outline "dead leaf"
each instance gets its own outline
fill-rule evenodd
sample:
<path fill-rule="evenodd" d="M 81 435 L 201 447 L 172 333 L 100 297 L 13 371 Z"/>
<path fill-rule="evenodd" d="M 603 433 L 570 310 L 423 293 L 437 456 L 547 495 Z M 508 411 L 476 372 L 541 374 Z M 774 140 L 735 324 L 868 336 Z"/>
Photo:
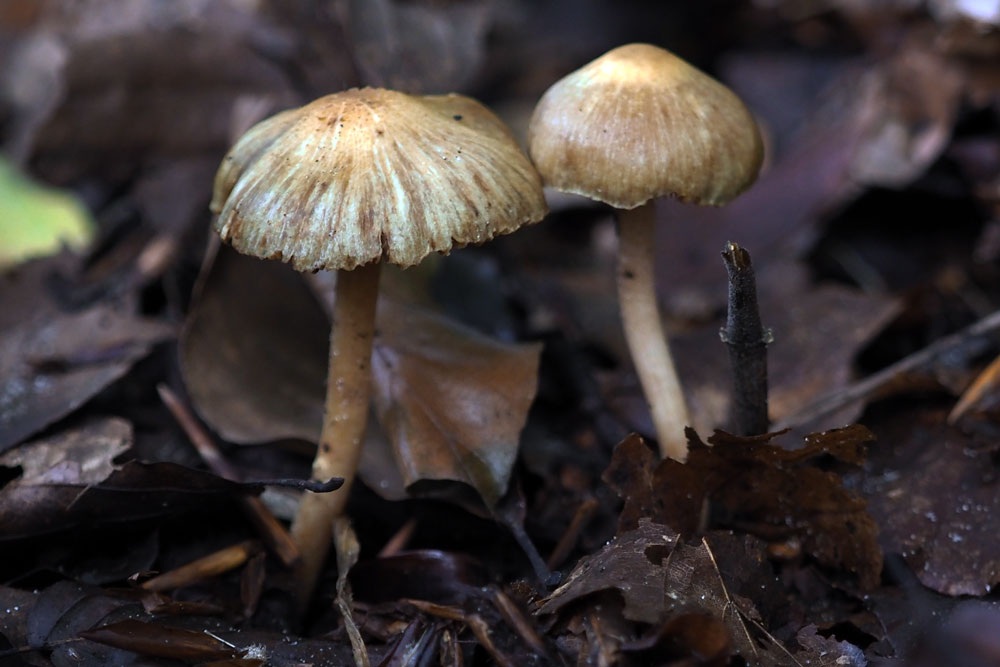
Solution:
<path fill-rule="evenodd" d="M 322 421 L 328 350 L 329 323 L 319 303 L 304 286 L 298 273 L 276 262 L 265 262 L 238 254 L 227 247 L 221 247 L 203 284 L 199 299 L 188 315 L 180 340 L 180 367 L 194 408 L 226 440 L 244 445 L 288 438 L 317 442 Z"/>
<path fill-rule="evenodd" d="M 354 566 L 350 573 L 351 586 L 357 598 L 372 603 L 392 601 L 402 598 L 421 599 L 448 605 L 461 604 L 487 584 L 488 580 L 483 564 L 468 555 L 434 550 L 402 551 L 392 556 L 362 561 Z"/>
<path fill-rule="evenodd" d="M 454 0 L 447 2 L 384 0 L 342 0 L 340 5 L 357 64 L 365 85 L 389 88 L 415 94 L 447 93 L 464 89 L 478 72 L 485 56 L 485 36 L 491 22 L 492 3 L 484 0 Z"/>
<path fill-rule="evenodd" d="M 38 312 L 20 321 L 10 328 L 0 330 L 0 452 L 74 411 L 97 393 L 126 373 L 134 363 L 148 354 L 155 343 L 168 339 L 172 334 L 172 327 L 162 322 L 136 316 L 110 304 L 98 303 L 77 312 L 58 311 L 42 297 Z M 11 279 L 4 284 L 7 289 L 17 290 L 20 282 Z M 4 292 L 0 292 L 0 300 L 4 299 Z"/>
<path fill-rule="evenodd" d="M 902 187 L 913 181 L 941 154 L 950 139 L 965 82 L 961 72 L 944 58 L 921 43 L 913 43 L 903 48 L 880 67 L 874 69 L 862 78 L 858 98 L 860 105 L 858 112 L 866 124 L 865 135 L 852 159 L 850 169 L 851 177 L 862 184 L 888 187 Z"/>
<path fill-rule="evenodd" d="M 519 438 L 537 388 L 537 375 L 541 346 L 537 344 L 512 344 L 496 341 L 428 312 L 382 298 L 377 326 L 379 331 L 373 354 L 375 405 L 379 419 L 395 448 L 396 459 L 408 488 L 421 481 L 444 480 L 462 482 L 477 490 L 487 504 L 494 505 L 505 492 L 517 453 Z"/>
<path fill-rule="evenodd" d="M 10 75 L 18 80 L 12 142 L 15 155 L 31 160 L 46 179 L 66 183 L 97 174 L 105 182 L 129 177 L 129 166 L 136 168 L 152 156 L 221 155 L 228 144 L 234 114 L 248 99 L 265 100 L 275 108 L 289 106 L 296 100 L 288 80 L 272 60 L 285 39 L 277 27 L 262 19 L 254 3 L 222 1 L 207 7 L 196 0 L 161 6 L 138 0 L 128 0 L 112 8 L 100 2 L 52 3 L 46 6 L 38 29 L 18 44 Z M 35 78 L 47 85 L 27 85 Z"/>
<path fill-rule="evenodd" d="M 143 655 L 190 661 L 200 661 L 230 658 L 237 656 L 237 651 L 210 634 L 135 620 L 127 620 L 96 627 L 80 632 L 79 636 L 84 639 Z"/>
<path fill-rule="evenodd" d="M 658 626 L 682 613 L 704 613 L 724 624 L 735 653 L 752 663 L 767 665 L 789 664 L 781 656 L 781 650 L 772 653 L 773 646 L 761 648 L 754 637 L 761 636 L 747 626 L 743 617 L 753 609 L 748 601 L 738 601 L 730 595 L 707 542 L 686 543 L 668 528 L 644 518 L 640 520 L 637 528 L 619 535 L 596 554 L 583 558 L 564 583 L 543 601 L 536 613 L 543 614 L 557 613 L 570 603 L 602 591 L 613 590 L 619 593 L 624 601 L 623 614 L 626 619 Z"/>
<path fill-rule="evenodd" d="M 376 413 L 393 446 L 394 456 L 404 484 L 411 492 L 415 484 L 439 481 L 460 482 L 472 488 L 490 505 L 504 493 L 516 455 L 519 437 L 536 390 L 540 345 L 500 343 L 427 311 L 384 298 L 380 301 L 373 364 Z M 200 300 L 187 321 L 181 343 L 181 367 L 195 408 L 225 439 L 242 443 L 257 443 L 296 437 L 315 443 L 321 424 L 329 326 L 321 309 L 298 275 L 284 265 L 243 257 L 223 247 L 206 279 Z M 384 487 L 379 478 L 369 485 L 377 491 Z M 373 467 L 370 463 L 362 468 L 362 476 Z"/>
<path fill-rule="evenodd" d="M 30 602 L 18 605 L 13 611 L 13 616 L 23 618 L 23 626 L 6 636 L 14 646 L 40 649 L 48 653 L 53 664 L 75 664 L 83 663 L 127 665 L 132 664 L 132 656 L 125 652 L 76 640 L 80 632 L 102 622 L 112 622 L 141 613 L 141 606 L 133 601 L 115 598 L 97 588 L 68 581 L 60 581 L 32 595 Z M 4 589 L 5 598 L 11 589 Z"/>
<path fill-rule="evenodd" d="M 91 422 L 48 438 L 24 444 L 0 457 L 0 466 L 21 470 L 21 474 L 0 489 L 0 540 L 9 540 L 58 531 L 81 525 L 93 526 L 101 523 L 142 519 L 198 508 L 207 500 L 261 491 L 259 486 L 236 484 L 210 474 L 170 463 L 145 464 L 133 460 L 119 467 L 113 464 L 114 458 L 132 446 L 132 426 L 117 417 Z"/>
<path fill-rule="evenodd" d="M 361 546 L 348 518 L 342 516 L 335 519 L 333 534 L 337 564 L 337 574 L 335 605 L 340 614 L 352 648 L 355 665 L 359 667 L 370 667 L 368 652 L 352 612 L 353 594 L 348 579 L 349 571 L 358 562 Z"/>
<path fill-rule="evenodd" d="M 825 637 L 817 633 L 817 627 L 813 625 L 808 625 L 799 630 L 796 640 L 800 646 L 814 656 L 807 664 L 822 667 L 832 666 L 841 667 L 867 667 L 869 663 L 863 651 L 858 647 L 846 641 L 838 641 L 834 638 Z"/>
<path fill-rule="evenodd" d="M 882 553 L 877 541 L 878 526 L 865 509 L 865 501 L 845 488 L 839 474 L 806 464 L 825 455 L 856 465 L 861 462 L 861 445 L 874 438 L 864 426 L 854 426 L 811 436 L 803 449 L 790 451 L 768 443 L 776 434 L 744 438 L 718 432 L 708 441 L 715 446 L 708 448 L 689 430 L 692 446 L 686 464 L 667 459 L 650 468 L 654 461 L 642 439 L 632 436 L 617 447 L 605 478 L 626 501 L 619 522 L 619 530 L 632 529 L 641 516 L 665 523 L 686 536 L 698 533 L 703 516 L 714 526 L 737 527 L 767 539 L 800 538 L 804 550 L 825 566 L 844 569 L 857 575 L 864 589 L 877 585 L 882 565 Z"/>
<path fill-rule="evenodd" d="M 881 527 L 883 545 L 886 551 L 902 554 L 923 585 L 946 595 L 985 595 L 1000 581 L 1000 499 L 996 493 L 995 446 L 982 445 L 945 422 L 945 410 L 915 405 L 910 409 L 902 408 L 875 423 L 881 445 L 873 453 L 870 473 L 862 487 L 871 512 Z"/>
<path fill-rule="evenodd" d="M 640 519 L 636 528 L 620 534 L 597 553 L 583 558 L 568 576 L 565 582 L 544 600 L 537 610 L 539 614 L 555 613 L 568 603 L 590 594 L 609 589 L 619 590 L 625 602 L 623 613 L 626 619 L 656 625 L 664 620 L 672 602 L 665 592 L 667 570 L 663 562 L 678 544 L 678 535 L 674 531 L 649 519 Z"/>
<path fill-rule="evenodd" d="M 687 613 L 672 617 L 662 625 L 654 634 L 623 645 L 622 651 L 639 654 L 644 662 L 660 664 L 666 660 L 697 656 L 700 665 L 709 666 L 726 665 L 732 652 L 728 629 L 720 620 L 708 615 L 697 613 Z"/>

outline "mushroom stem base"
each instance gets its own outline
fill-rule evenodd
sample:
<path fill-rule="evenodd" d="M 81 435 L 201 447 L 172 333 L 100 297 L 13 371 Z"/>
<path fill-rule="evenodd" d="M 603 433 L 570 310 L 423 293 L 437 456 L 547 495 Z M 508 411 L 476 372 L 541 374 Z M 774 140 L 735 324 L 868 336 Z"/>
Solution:
<path fill-rule="evenodd" d="M 296 573 L 298 601 L 303 611 L 311 595 L 331 545 L 333 520 L 344 513 L 350 490 L 357 468 L 368 415 L 371 392 L 371 363 L 376 306 L 381 265 L 375 262 L 350 271 L 342 270 L 338 272 L 329 355 L 329 366 L 324 420 L 312 472 L 313 479 L 325 481 L 333 477 L 342 477 L 346 481 L 339 490 L 329 493 L 305 493 L 291 528 L 291 535 L 301 551 L 302 562 Z"/>
<path fill-rule="evenodd" d="M 619 301 L 627 344 L 650 409 L 662 456 L 684 461 L 687 455 L 687 445 L 684 428 L 691 423 L 685 400 L 662 327 L 656 298 L 654 272 L 654 210 L 651 202 L 634 209 L 618 211 L 619 233 L 619 262 L 617 278 Z"/>

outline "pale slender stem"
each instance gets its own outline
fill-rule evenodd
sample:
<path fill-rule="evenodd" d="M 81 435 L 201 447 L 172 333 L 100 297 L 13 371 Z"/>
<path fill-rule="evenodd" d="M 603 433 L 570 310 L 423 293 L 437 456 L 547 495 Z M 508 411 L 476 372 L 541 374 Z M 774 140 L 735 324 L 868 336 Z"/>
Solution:
<path fill-rule="evenodd" d="M 684 430 L 691 422 L 684 397 L 662 327 L 656 298 L 654 276 L 654 213 L 652 205 L 648 203 L 635 209 L 618 211 L 620 247 L 617 282 L 620 306 L 626 339 L 638 375 L 650 409 L 662 456 L 684 461 L 687 455 L 687 445 Z"/>
<path fill-rule="evenodd" d="M 313 479 L 324 481 L 332 477 L 343 477 L 346 483 L 338 490 L 330 493 L 305 492 L 290 533 L 301 551 L 302 563 L 297 572 L 298 600 L 302 610 L 307 604 L 332 543 L 333 519 L 343 514 L 357 468 L 368 414 L 371 391 L 371 361 L 380 264 L 375 262 L 351 271 L 338 271 L 329 354 L 329 366 L 324 421 L 312 470 Z"/>

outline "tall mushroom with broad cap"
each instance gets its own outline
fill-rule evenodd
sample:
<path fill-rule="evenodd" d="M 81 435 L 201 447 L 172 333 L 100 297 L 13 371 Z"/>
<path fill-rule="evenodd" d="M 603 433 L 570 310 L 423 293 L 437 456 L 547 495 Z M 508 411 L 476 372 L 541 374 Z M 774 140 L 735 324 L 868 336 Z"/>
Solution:
<path fill-rule="evenodd" d="M 631 44 L 616 48 L 560 80 L 547 90 L 534 110 L 529 127 L 529 153 L 547 186 L 604 202 L 617 209 L 620 241 L 617 282 L 625 336 L 650 408 L 662 455 L 684 461 L 688 450 L 682 428 L 690 423 L 686 404 L 661 326 L 654 288 L 654 213 L 650 199 L 671 195 L 684 201 L 706 205 L 724 205 L 754 183 L 764 155 L 757 125 L 744 105 L 728 88 L 664 49 L 646 44 Z"/>
<path fill-rule="evenodd" d="M 222 239 L 243 254 L 286 261 L 299 271 L 337 270 L 337 280 L 330 349 L 325 414 L 312 471 L 314 479 L 345 478 L 344 488 L 330 494 L 305 494 L 291 531 L 304 556 L 299 578 L 300 600 L 308 598 L 330 545 L 333 519 L 342 512 L 357 468 L 372 386 L 370 369 L 380 265 L 383 260 L 405 267 L 417 264 L 430 253 L 480 243 L 541 219 L 547 213 L 539 176 L 504 124 L 480 103 L 460 95 L 414 96 L 388 90 L 363 88 L 325 96 L 305 106 L 277 114 L 251 128 L 232 148 L 217 172 L 211 209 L 219 214 L 214 226 Z"/>

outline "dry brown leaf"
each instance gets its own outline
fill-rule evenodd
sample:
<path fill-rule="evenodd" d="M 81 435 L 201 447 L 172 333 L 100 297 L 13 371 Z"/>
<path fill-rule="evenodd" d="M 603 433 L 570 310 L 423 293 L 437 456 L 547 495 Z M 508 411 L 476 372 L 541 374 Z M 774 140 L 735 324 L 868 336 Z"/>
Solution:
<path fill-rule="evenodd" d="M 344 0 L 340 3 L 346 29 L 350 35 L 356 61 L 365 84 L 418 94 L 445 93 L 463 89 L 477 73 L 485 56 L 485 36 L 491 22 L 491 3 L 483 0 L 454 0 L 445 3 L 391 0 Z"/>
<path fill-rule="evenodd" d="M 983 595 L 990 592 L 1000 581 L 1000 501 L 995 488 L 995 446 L 979 444 L 956 428 L 945 424 L 945 410 L 925 406 L 901 409 L 874 424 L 882 444 L 873 453 L 872 472 L 863 485 L 871 513 L 880 524 L 885 551 L 902 554 L 923 585 L 946 595 Z"/>
<path fill-rule="evenodd" d="M 233 483 L 211 474 L 170 463 L 145 464 L 133 460 L 119 466 L 114 464 L 114 458 L 132 446 L 132 425 L 115 417 L 89 422 L 53 436 L 24 444 L 0 457 L 0 467 L 21 471 L 0 489 L 0 542 L 83 526 L 92 528 L 102 523 L 144 519 L 202 507 L 205 502 L 247 493 L 259 493 L 262 487 Z"/>
<path fill-rule="evenodd" d="M 688 544 L 669 528 L 645 518 L 639 520 L 637 527 L 619 535 L 596 554 L 583 558 L 563 585 L 542 601 L 537 614 L 557 613 L 571 603 L 602 591 L 613 590 L 619 592 L 625 602 L 622 612 L 625 619 L 658 626 L 685 613 L 703 613 L 724 623 L 733 651 L 752 664 L 769 665 L 790 664 L 777 644 L 762 648 L 757 642 L 760 633 L 749 627 L 744 618 L 756 616 L 749 601 L 735 598 L 730 594 L 707 541 L 703 540 Z"/>
<path fill-rule="evenodd" d="M 864 589 L 877 585 L 882 567 L 882 553 L 877 540 L 878 526 L 865 509 L 865 502 L 844 487 L 838 474 L 807 464 L 812 460 L 826 455 L 857 466 L 862 460 L 862 445 L 874 438 L 864 426 L 854 426 L 811 436 L 803 449 L 790 451 L 768 443 L 776 434 L 745 438 L 718 432 L 708 441 L 715 446 L 708 448 L 689 430 L 693 443 L 686 464 L 667 459 L 654 466 L 644 441 L 633 435 L 617 447 L 604 478 L 627 500 L 619 521 L 619 531 L 633 528 L 641 517 L 650 517 L 688 536 L 698 531 L 706 507 L 710 525 L 738 527 L 768 539 L 798 537 L 804 550 L 825 566 L 843 569 L 857 575 Z"/>
<path fill-rule="evenodd" d="M 179 352 L 181 370 L 194 407 L 224 439 L 241 444 L 253 444 L 288 438 L 316 442 L 321 428 L 326 375 L 329 323 L 319 303 L 303 285 L 299 275 L 286 266 L 240 255 L 227 247 L 221 247 L 203 283 L 199 299 L 188 315 L 181 337 Z"/>
<path fill-rule="evenodd" d="M 376 412 L 394 447 L 398 464 L 408 487 L 421 481 L 446 480 L 463 482 L 476 489 L 490 506 L 504 494 L 516 455 L 518 440 L 536 391 L 541 344 L 514 345 L 495 341 L 431 313 L 384 299 L 380 303 L 379 332 L 373 355 Z"/>
<path fill-rule="evenodd" d="M 430 312 L 383 298 L 378 310 L 373 367 L 376 412 L 393 447 L 393 457 L 404 487 L 437 481 L 461 482 L 475 490 L 487 504 L 494 504 L 505 491 L 521 434 L 536 389 L 540 345 L 501 343 Z M 223 247 L 204 283 L 202 293 L 186 324 L 181 344 L 181 366 L 193 403 L 207 422 L 228 440 L 246 444 L 293 438 L 315 442 L 321 424 L 328 330 L 326 317 L 298 275 L 284 265 L 243 257 Z M 372 461 L 370 451 L 361 470 L 363 480 L 373 469 L 379 477 L 370 484 L 377 491 L 395 486 L 396 481 L 386 481 L 387 461 Z"/>
<path fill-rule="evenodd" d="M 173 336 L 173 328 L 165 323 L 136 316 L 111 304 L 99 303 L 75 312 L 60 311 L 46 303 L 44 292 L 39 295 L 38 310 L 10 328 L 0 330 L 0 452 L 5 450 L 72 412 L 114 381 L 120 378 L 139 360 L 148 355 L 154 344 Z M 7 285 L 13 289 L 18 284 L 15 280 Z"/>

